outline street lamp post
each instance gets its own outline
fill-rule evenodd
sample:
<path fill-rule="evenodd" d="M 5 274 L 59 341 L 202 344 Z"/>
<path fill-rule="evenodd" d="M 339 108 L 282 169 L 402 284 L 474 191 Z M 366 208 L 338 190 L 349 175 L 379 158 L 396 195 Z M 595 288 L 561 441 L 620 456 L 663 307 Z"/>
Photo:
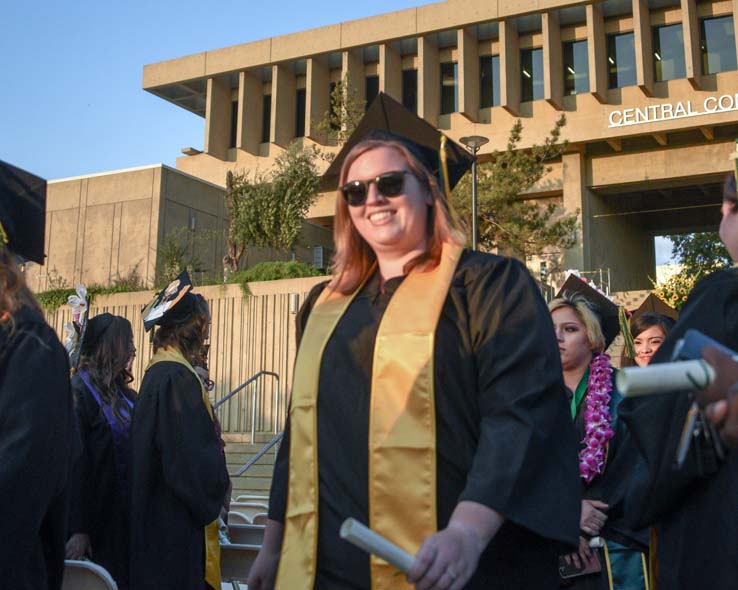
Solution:
<path fill-rule="evenodd" d="M 471 152 L 474 158 L 472 164 L 472 246 L 473 250 L 477 250 L 478 242 L 477 217 L 477 154 L 483 145 L 489 142 L 489 139 L 483 136 L 472 135 L 459 138 L 460 142 Z"/>

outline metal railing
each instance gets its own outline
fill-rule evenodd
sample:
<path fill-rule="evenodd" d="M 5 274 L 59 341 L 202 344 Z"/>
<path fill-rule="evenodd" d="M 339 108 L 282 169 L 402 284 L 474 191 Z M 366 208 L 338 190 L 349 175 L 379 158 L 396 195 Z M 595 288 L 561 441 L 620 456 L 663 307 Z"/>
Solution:
<path fill-rule="evenodd" d="M 248 379 L 213 405 L 213 410 L 218 411 L 223 405 L 241 392 L 249 385 L 258 379 L 263 376 L 270 376 L 276 381 L 276 385 L 274 397 L 273 423 L 273 428 L 275 435 L 279 428 L 278 419 L 280 412 L 281 397 L 280 394 L 280 378 L 278 374 L 270 371 L 261 370 Z M 256 417 L 257 391 L 252 391 L 251 418 L 251 440 L 255 442 L 256 426 Z"/>
<path fill-rule="evenodd" d="M 231 474 L 231 477 L 236 477 L 241 476 L 260 459 L 275 445 L 282 440 L 285 432 L 281 432 L 276 435 L 255 455 L 236 472 Z"/>

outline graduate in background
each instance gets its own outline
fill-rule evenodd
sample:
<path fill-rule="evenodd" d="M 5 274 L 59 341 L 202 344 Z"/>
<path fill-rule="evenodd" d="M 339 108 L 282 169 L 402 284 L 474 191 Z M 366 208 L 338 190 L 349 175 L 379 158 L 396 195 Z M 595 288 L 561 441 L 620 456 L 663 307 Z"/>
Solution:
<path fill-rule="evenodd" d="M 130 584 L 132 589 L 141 590 L 169 588 L 183 590 L 220 589 L 218 526 L 217 521 L 229 481 L 223 450 L 213 420 L 213 413 L 203 383 L 190 362 L 203 347 L 209 328 L 209 309 L 203 297 L 192 293 L 190 277 L 184 272 L 153 300 L 144 310 L 144 326 L 147 331 L 158 325 L 153 338 L 154 354 L 144 376 L 135 406 L 132 429 L 131 556 Z"/>
<path fill-rule="evenodd" d="M 648 577 L 646 554 L 648 541 L 647 531 L 631 531 L 624 522 L 624 502 L 627 485 L 638 456 L 618 415 L 618 406 L 622 398 L 615 386 L 615 372 L 605 351 L 615 338 L 620 329 L 618 306 L 575 275 L 569 275 L 557 297 L 549 303 L 559 346 L 565 383 L 571 395 L 570 408 L 580 442 L 579 459 L 582 494 L 581 532 L 579 552 L 564 556 L 562 567 L 562 587 L 593 590 L 645 590 Z M 588 544 L 591 537 L 601 537 L 606 542 L 602 548 L 590 548 Z"/>
<path fill-rule="evenodd" d="M 579 494 L 574 433 L 568 413 L 552 324 L 540 293 L 526 268 L 514 259 L 465 250 L 445 195 L 471 165 L 470 155 L 383 93 L 379 95 L 326 174 L 337 185 L 334 278 L 313 288 L 298 317 L 299 343 L 288 423 L 275 467 L 265 541 L 248 579 L 252 590 L 280 590 L 383 589 L 495 589 L 544 590 L 557 587 L 557 553 L 578 541 Z M 398 570 L 339 539 L 339 528 L 346 517 L 355 517 L 417 557 L 407 579 Z"/>
<path fill-rule="evenodd" d="M 62 582 L 66 534 L 68 473 L 75 446 L 72 397 L 69 382 L 69 366 L 67 354 L 54 332 L 47 324 L 17 265 L 18 257 L 44 264 L 44 246 L 46 181 L 0 161 L 0 540 L 0 587 L 15 590 L 59 590 Z"/>
<path fill-rule="evenodd" d="M 636 526 L 656 525 L 651 548 L 657 590 L 690 590 L 696 588 L 735 589 L 738 570 L 738 454 L 732 453 L 722 460 L 700 426 L 693 437 L 685 463 L 678 467 L 675 457 L 686 418 L 694 400 L 688 392 L 624 399 L 620 413 L 644 458 L 629 493 L 626 509 Z M 696 285 L 680 311 L 679 320 L 653 358 L 652 364 L 670 361 L 675 344 L 691 327 L 734 350 L 738 350 L 738 270 L 734 267 L 711 274 Z M 738 200 L 735 187 L 735 177 L 732 173 L 724 186 L 720 236 L 733 260 L 738 262 Z"/>
<path fill-rule="evenodd" d="M 678 317 L 678 313 L 654 294 L 650 293 L 639 307 L 633 312 L 629 322 L 630 333 L 633 344 L 632 351 L 628 346 L 624 346 L 621 358 L 620 367 L 638 366 L 642 367 L 647 366 L 673 326 Z"/>
<path fill-rule="evenodd" d="M 78 428 L 82 444 L 82 454 L 74 464 L 69 525 L 70 538 L 66 547 L 66 558 L 81 559 L 86 555 L 106 569 L 117 583 L 119 590 L 128 590 L 129 546 L 129 470 L 131 417 L 136 393 L 128 386 L 133 380 L 131 367 L 135 354 L 132 327 L 127 319 L 104 312 L 88 320 L 81 346 L 79 368 L 72 381 Z"/>

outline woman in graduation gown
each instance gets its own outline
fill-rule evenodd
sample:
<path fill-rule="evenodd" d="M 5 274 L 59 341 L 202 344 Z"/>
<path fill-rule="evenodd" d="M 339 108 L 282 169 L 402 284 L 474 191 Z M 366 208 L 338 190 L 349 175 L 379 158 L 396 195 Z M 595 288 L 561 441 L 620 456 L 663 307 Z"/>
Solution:
<path fill-rule="evenodd" d="M 565 557 L 562 565 L 571 566 L 571 572 L 562 571 L 562 587 L 610 590 L 637 590 L 646 588 L 648 576 L 646 555 L 648 536 L 644 531 L 632 532 L 624 522 L 624 496 L 637 454 L 618 415 L 618 406 L 622 398 L 614 385 L 614 371 L 605 350 L 618 332 L 618 307 L 574 275 L 567 280 L 560 296 L 549 303 L 560 351 L 565 384 L 571 393 L 570 410 L 580 440 L 579 463 L 582 491 L 581 535 L 579 551 Z M 595 536 L 605 540 L 603 548 L 589 548 L 589 540 Z"/>
<path fill-rule="evenodd" d="M 16 254 L 43 265 L 45 181 L 0 161 L 0 540 L 0 587 L 15 590 L 58 590 L 62 584 L 68 496 L 68 476 L 75 445 L 72 396 L 70 391 L 68 356 L 54 332 L 47 324 L 17 265 Z"/>
<path fill-rule="evenodd" d="M 726 589 L 735 588 L 738 576 L 738 454 L 734 451 L 722 457 L 705 429 L 698 422 L 684 463 L 678 467 L 675 459 L 681 434 L 694 399 L 687 391 L 670 394 L 626 399 L 621 405 L 621 413 L 644 459 L 629 491 L 627 509 L 636 526 L 656 525 L 651 554 L 655 557 L 655 576 L 658 590 L 703 588 Z M 733 350 L 738 350 L 738 271 L 735 267 L 714 273 L 697 283 L 680 311 L 679 320 L 654 357 L 652 364 L 669 361 L 675 346 L 688 329 L 696 329 Z M 732 174 L 724 186 L 720 236 L 733 260 L 738 262 L 738 200 L 735 188 L 735 178 Z"/>
<path fill-rule="evenodd" d="M 130 370 L 135 353 L 131 324 L 126 318 L 104 313 L 89 319 L 81 346 L 79 368 L 72 381 L 77 423 L 83 450 L 74 465 L 69 527 L 70 537 L 66 545 L 67 559 L 80 559 L 87 554 L 106 569 L 115 580 L 120 590 L 128 590 L 129 485 L 130 425 L 135 393 L 128 385 L 134 380 Z"/>
<path fill-rule="evenodd" d="M 223 450 L 213 422 L 213 413 L 202 382 L 188 359 L 196 357 L 207 335 L 210 318 L 207 304 L 202 296 L 192 293 L 189 277 L 184 272 L 145 309 L 144 325 L 147 330 L 158 324 L 154 337 L 154 354 L 144 376 L 135 406 L 132 429 L 131 554 L 130 584 L 137 590 L 172 588 L 179 590 L 220 589 L 218 528 L 217 521 L 229 481 Z"/>
<path fill-rule="evenodd" d="M 438 132 L 382 94 L 337 159 L 342 160 L 337 201 L 333 279 L 314 288 L 297 317 L 301 334 L 288 424 L 275 468 L 265 542 L 248 579 L 251 590 L 282 589 L 454 588 L 514 588 L 543 590 L 556 587 L 558 550 L 577 541 L 579 499 L 573 432 L 567 410 L 551 321 L 531 276 L 521 264 L 511 259 L 465 250 L 438 182 Z M 417 557 L 407 579 L 398 570 L 339 539 L 339 528 L 346 517 L 357 518 Z M 414 141 L 387 131 L 392 121 L 370 133 L 377 112 L 401 123 Z M 441 156 L 466 161 L 463 149 L 448 143 Z M 449 165 L 448 179 L 453 185 L 466 167 Z"/>

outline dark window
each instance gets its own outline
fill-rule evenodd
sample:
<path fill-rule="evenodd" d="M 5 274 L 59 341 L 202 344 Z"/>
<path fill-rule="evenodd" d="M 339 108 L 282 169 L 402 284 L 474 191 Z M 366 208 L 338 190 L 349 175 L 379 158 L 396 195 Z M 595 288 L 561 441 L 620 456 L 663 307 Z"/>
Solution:
<path fill-rule="evenodd" d="M 403 106 L 412 112 L 417 114 L 417 88 L 418 72 L 414 68 L 409 70 L 403 70 L 402 75 L 402 100 Z"/>
<path fill-rule="evenodd" d="M 521 50 L 521 101 L 529 101 L 542 99 L 544 95 L 543 88 L 543 53 L 541 48 Z"/>
<path fill-rule="evenodd" d="M 365 79 L 365 91 L 366 109 L 370 105 L 377 96 L 379 92 L 379 77 L 375 75 L 373 76 L 367 76 Z"/>
<path fill-rule="evenodd" d="M 735 39 L 733 15 L 714 18 L 708 18 L 700 20 L 701 45 L 703 73 L 708 74 L 737 69 Z"/>
<path fill-rule="evenodd" d="M 449 114 L 458 111 L 458 96 L 457 73 L 457 64 L 453 62 L 449 62 L 440 64 L 441 70 L 441 114 Z"/>
<path fill-rule="evenodd" d="M 491 55 L 489 56 L 480 56 L 480 108 L 485 108 L 495 106 L 499 106 L 500 102 L 500 60 L 498 55 Z"/>
<path fill-rule="evenodd" d="M 305 135 L 306 111 L 306 89 L 302 88 L 296 90 L 296 100 L 295 137 L 302 137 Z"/>
<path fill-rule="evenodd" d="M 634 39 L 634 34 L 631 32 L 627 33 L 607 35 L 607 49 L 609 88 L 618 88 L 628 86 L 636 85 L 636 73 Z"/>
<path fill-rule="evenodd" d="M 266 143 L 270 141 L 271 108 L 271 95 L 264 95 L 263 98 L 262 123 L 262 127 L 261 142 Z"/>
<path fill-rule="evenodd" d="M 340 103 L 334 100 L 334 94 L 336 90 L 337 86 L 337 82 L 330 82 L 330 92 L 329 96 L 330 108 L 330 128 L 333 130 L 339 130 L 339 123 L 337 122 L 341 120 L 340 115 L 337 110 L 340 106 Z"/>
<path fill-rule="evenodd" d="M 238 109 L 238 101 L 232 101 L 231 109 L 230 130 L 229 148 L 235 148 L 237 139 Z"/>
<path fill-rule="evenodd" d="M 663 81 L 686 77 L 684 43 L 681 23 L 672 25 L 653 27 L 653 39 L 655 74 L 655 81 Z"/>
<path fill-rule="evenodd" d="M 579 41 L 564 42 L 562 47 L 563 51 L 564 83 L 564 91 L 565 95 L 571 95 L 589 92 L 589 78 L 588 49 L 586 40 Z"/>

